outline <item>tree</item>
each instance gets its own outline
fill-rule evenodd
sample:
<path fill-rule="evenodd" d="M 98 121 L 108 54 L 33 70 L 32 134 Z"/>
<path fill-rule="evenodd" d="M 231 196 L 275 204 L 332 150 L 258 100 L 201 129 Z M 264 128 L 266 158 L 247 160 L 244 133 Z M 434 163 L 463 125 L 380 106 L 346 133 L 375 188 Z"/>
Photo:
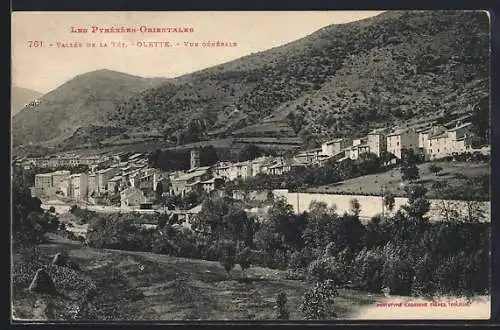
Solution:
<path fill-rule="evenodd" d="M 235 251 L 236 251 L 234 243 L 230 241 L 223 241 L 219 243 L 219 259 L 220 263 L 224 268 L 228 276 L 230 276 L 230 272 L 233 267 L 234 267 L 236 259 Z"/>
<path fill-rule="evenodd" d="M 428 168 L 430 172 L 434 173 L 437 176 L 440 171 L 442 171 L 443 168 L 434 164 L 430 164 Z"/>
<path fill-rule="evenodd" d="M 156 199 L 158 202 L 162 200 L 163 194 L 163 184 L 162 182 L 158 182 L 156 186 L 155 192 L 156 194 Z"/>
<path fill-rule="evenodd" d="M 315 257 L 318 257 L 325 245 L 333 239 L 333 227 L 335 222 L 338 221 L 338 216 L 335 207 L 328 207 L 326 203 L 313 201 L 310 205 L 307 220 L 303 234 L 304 243 L 307 248 L 311 250 Z"/>
<path fill-rule="evenodd" d="M 287 299 L 286 293 L 284 292 L 280 292 L 277 296 L 276 301 L 276 305 L 275 307 L 277 311 L 277 317 L 276 317 L 278 320 L 289 319 L 289 313 L 286 307 Z"/>
<path fill-rule="evenodd" d="M 218 162 L 219 161 L 219 157 L 218 153 L 216 149 L 213 145 L 207 145 L 209 146 L 202 147 L 200 151 L 200 166 L 210 166 Z"/>
<path fill-rule="evenodd" d="M 395 197 L 392 193 L 388 192 L 387 191 L 384 197 L 384 206 L 391 212 L 393 211 L 395 204 Z"/>
<path fill-rule="evenodd" d="M 352 199 L 350 202 L 350 209 L 352 213 L 356 216 L 360 216 L 359 215 L 361 211 L 361 206 L 358 200 L 356 199 Z"/>
<path fill-rule="evenodd" d="M 490 137 L 491 124 L 490 115 L 490 102 L 489 97 L 484 97 L 479 103 L 474 114 L 471 119 L 472 127 L 473 127 L 473 131 L 480 139 L 483 144 L 489 143 Z"/>
<path fill-rule="evenodd" d="M 364 175 L 376 173 L 380 170 L 380 160 L 376 154 L 374 153 L 369 152 L 367 153 L 363 153 L 359 156 L 358 163 L 358 169 L 361 175 Z"/>
<path fill-rule="evenodd" d="M 380 160 L 383 165 L 386 165 L 390 163 L 393 159 L 396 159 L 396 156 L 393 154 L 387 151 L 382 151 L 380 155 Z"/>
<path fill-rule="evenodd" d="M 401 167 L 402 179 L 404 181 L 409 181 L 411 182 L 420 178 L 419 171 L 418 167 L 414 164 L 410 164 L 410 165 Z"/>
<path fill-rule="evenodd" d="M 336 318 L 337 314 L 333 311 L 334 298 L 338 293 L 333 280 L 329 280 L 316 283 L 313 289 L 307 291 L 304 296 L 300 309 L 306 320 L 320 320 Z"/>
<path fill-rule="evenodd" d="M 243 161 L 252 160 L 262 155 L 263 154 L 261 150 L 254 144 L 253 143 L 245 145 L 239 153 L 238 158 L 239 161 Z"/>
<path fill-rule="evenodd" d="M 247 247 L 246 247 L 238 253 L 237 258 L 237 262 L 240 266 L 242 270 L 243 274 L 245 274 L 246 269 L 248 269 L 250 267 L 251 263 L 251 252 L 249 248 Z"/>

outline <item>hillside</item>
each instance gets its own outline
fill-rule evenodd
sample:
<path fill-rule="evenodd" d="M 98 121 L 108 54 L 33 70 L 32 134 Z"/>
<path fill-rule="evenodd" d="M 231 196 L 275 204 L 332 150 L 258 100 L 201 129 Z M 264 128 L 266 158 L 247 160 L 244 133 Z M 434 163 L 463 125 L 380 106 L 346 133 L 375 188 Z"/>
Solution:
<path fill-rule="evenodd" d="M 107 70 L 101 70 L 81 75 L 42 97 L 42 103 L 34 109 L 25 109 L 14 118 L 13 131 L 14 145 L 43 141 L 45 146 L 56 146 L 60 149 L 71 149 L 82 144 L 99 147 L 153 140 L 182 145 L 204 140 L 232 137 L 241 138 L 300 138 L 304 146 L 313 147 L 320 140 L 337 136 L 361 136 L 373 128 L 413 121 L 426 122 L 451 115 L 472 112 L 480 100 L 489 96 L 490 49 L 489 44 L 489 21 L 485 12 L 443 11 L 420 11 L 404 12 L 394 11 L 351 23 L 328 26 L 306 37 L 279 47 L 246 56 L 230 62 L 169 80 L 141 78 Z M 106 127 L 113 127 L 112 132 L 106 132 Z"/>
<path fill-rule="evenodd" d="M 128 129 L 141 125 L 144 130 L 164 129 L 163 134 L 181 142 L 227 135 L 281 137 L 299 136 L 306 140 L 313 136 L 329 137 L 363 133 L 374 127 L 415 118 L 469 111 L 489 90 L 489 23 L 487 15 L 481 12 L 424 11 L 420 12 L 388 12 L 372 18 L 346 24 L 328 26 L 304 38 L 277 48 L 243 57 L 234 61 L 177 78 L 171 82 L 143 92 L 123 103 L 114 111 L 109 113 L 109 120 Z"/>
<path fill-rule="evenodd" d="M 54 319 L 69 321 L 77 319 L 72 311 L 83 305 L 81 291 L 87 287 L 94 286 L 99 294 L 92 296 L 83 311 L 83 320 L 115 321 L 142 320 L 275 320 L 275 309 L 276 295 L 283 290 L 287 294 L 290 319 L 299 320 L 303 318 L 298 309 L 304 293 L 311 285 L 305 281 L 286 279 L 286 272 L 257 267 L 252 267 L 246 271 L 246 276 L 242 276 L 239 266 L 232 270 L 229 279 L 219 262 L 180 258 L 151 253 L 114 250 L 99 250 L 82 246 L 78 243 L 53 235 L 50 243 L 40 245 L 38 254 L 15 252 L 13 266 L 13 306 L 17 318 L 32 319 L 35 302 L 51 305 L 54 310 Z M 54 254 L 64 250 L 68 251 L 70 258 L 79 265 L 80 271 L 73 271 L 63 267 L 51 266 L 48 271 L 54 275 L 55 287 L 67 296 L 75 297 L 71 300 L 39 294 L 30 294 L 26 289 L 37 268 L 49 262 Z M 336 310 L 341 318 L 348 318 L 359 311 L 359 307 L 373 302 L 381 296 L 377 295 L 368 296 L 363 292 L 342 289 L 335 302 Z"/>
<path fill-rule="evenodd" d="M 33 101 L 44 94 L 30 89 L 29 89 L 16 86 L 12 86 L 11 93 L 11 116 L 13 116 L 22 110 L 25 106 L 27 104 Z"/>
<path fill-rule="evenodd" d="M 46 142 L 55 138 L 54 143 L 72 135 L 74 131 L 81 127 L 89 126 L 95 124 L 101 125 L 109 112 L 113 111 L 117 104 L 123 101 L 131 95 L 154 86 L 166 80 L 159 78 L 144 78 L 107 70 L 99 70 L 77 76 L 40 98 L 41 103 L 35 107 L 22 109 L 13 119 L 13 145 Z"/>

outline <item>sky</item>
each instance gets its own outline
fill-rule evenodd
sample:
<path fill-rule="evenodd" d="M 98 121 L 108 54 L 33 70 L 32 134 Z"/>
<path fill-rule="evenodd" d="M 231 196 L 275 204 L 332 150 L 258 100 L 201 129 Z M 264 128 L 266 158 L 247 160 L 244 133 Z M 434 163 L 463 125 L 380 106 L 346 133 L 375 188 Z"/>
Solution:
<path fill-rule="evenodd" d="M 79 74 L 100 69 L 108 69 L 145 77 L 174 77 L 216 65 L 256 52 L 272 48 L 306 36 L 323 27 L 333 24 L 341 24 L 370 17 L 381 13 L 381 11 L 316 11 L 286 12 L 281 12 L 16 12 L 12 13 L 11 41 L 12 45 L 12 81 L 13 85 L 45 93 L 50 91 Z M 136 28 L 137 32 L 123 33 L 92 33 L 92 26 L 99 28 L 122 27 Z M 140 27 L 155 28 L 174 28 L 191 29 L 193 32 L 141 32 Z M 202 47 L 203 43 L 208 41 L 221 41 L 237 44 L 232 47 Z M 168 41 L 171 47 L 154 48 L 141 46 L 146 43 L 159 41 L 164 42 Z M 198 42 L 200 47 L 186 47 L 185 42 Z M 87 33 L 78 33 L 70 32 L 74 29 L 87 29 Z M 61 47 L 70 43 L 79 43 L 81 47 Z M 96 47 L 87 47 L 87 43 L 94 43 Z M 100 47 L 101 42 L 106 43 L 108 47 Z M 126 48 L 116 47 L 124 42 Z"/>

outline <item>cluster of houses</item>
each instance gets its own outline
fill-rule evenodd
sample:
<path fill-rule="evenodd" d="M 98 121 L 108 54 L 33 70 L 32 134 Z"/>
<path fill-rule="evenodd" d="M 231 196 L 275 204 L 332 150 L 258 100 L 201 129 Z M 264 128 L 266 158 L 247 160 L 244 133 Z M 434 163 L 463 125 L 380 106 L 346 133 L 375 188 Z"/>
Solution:
<path fill-rule="evenodd" d="M 167 173 L 148 167 L 147 159 L 143 153 L 124 157 L 123 153 L 112 155 L 89 156 L 85 157 L 73 155 L 18 160 L 18 164 L 25 167 L 54 168 L 65 166 L 89 165 L 90 172 L 72 174 L 66 170 L 37 174 L 35 178 L 34 194 L 38 196 L 58 196 L 77 201 L 84 201 L 96 204 L 101 203 L 103 197 L 119 195 L 121 206 L 129 207 L 151 202 L 159 183 L 163 194 L 184 196 L 191 192 L 205 193 L 210 194 L 224 186 L 225 182 L 240 179 L 244 180 L 260 174 L 279 175 L 287 172 L 323 164 L 327 161 L 339 162 L 349 159 L 356 160 L 364 153 L 373 153 L 380 157 L 384 153 L 388 152 L 398 159 L 402 157 L 403 150 L 407 149 L 423 156 L 424 160 L 432 160 L 472 150 L 473 137 L 471 123 L 463 120 L 458 120 L 451 126 L 430 125 L 425 127 L 383 128 L 374 130 L 365 136 L 357 139 L 339 138 L 322 143 L 321 148 L 302 151 L 289 158 L 265 156 L 242 162 L 219 162 L 211 166 L 200 166 L 199 150 L 190 150 L 190 170 Z"/>
<path fill-rule="evenodd" d="M 77 202 L 83 202 L 93 204 L 99 204 L 105 199 L 111 196 L 120 196 L 120 201 L 122 206 L 136 206 L 150 202 L 151 197 L 148 198 L 148 192 L 155 192 L 159 183 L 163 185 L 163 173 L 155 169 L 148 167 L 147 160 L 143 154 L 135 154 L 129 157 L 126 161 L 122 161 L 122 155 L 118 154 L 113 157 L 109 157 L 110 163 L 108 167 L 98 169 L 92 166 L 89 172 L 71 174 L 70 170 L 61 170 L 48 173 L 35 174 L 35 183 L 33 191 L 33 195 L 46 198 L 56 197 Z M 61 158 L 65 159 L 70 157 L 66 156 Z M 102 167 L 102 162 L 100 162 L 100 167 Z"/>
<path fill-rule="evenodd" d="M 348 158 L 355 160 L 359 158 L 361 154 L 370 152 L 375 154 L 379 157 L 386 152 L 392 154 L 397 159 L 401 159 L 404 150 L 411 150 L 416 154 L 422 155 L 424 160 L 433 160 L 465 152 L 472 151 L 472 144 L 474 137 L 472 130 L 472 126 L 471 122 L 456 121 L 453 127 L 447 128 L 441 125 L 431 125 L 419 128 L 413 127 L 406 127 L 402 128 L 396 127 L 392 129 L 386 128 L 375 129 L 365 136 L 357 139 L 340 138 L 324 142 L 320 148 L 312 149 L 300 152 L 295 158 L 304 162 L 314 162 L 319 163 L 329 160 L 341 161 Z"/>
<path fill-rule="evenodd" d="M 115 163 L 119 155 L 112 156 L 106 155 L 94 155 L 84 156 L 73 154 L 65 154 L 58 156 L 36 157 L 31 158 L 29 157 L 23 157 L 15 160 L 15 164 L 25 169 L 36 168 L 48 169 L 52 168 L 71 167 L 82 165 L 87 165 L 91 169 L 107 167 Z"/>

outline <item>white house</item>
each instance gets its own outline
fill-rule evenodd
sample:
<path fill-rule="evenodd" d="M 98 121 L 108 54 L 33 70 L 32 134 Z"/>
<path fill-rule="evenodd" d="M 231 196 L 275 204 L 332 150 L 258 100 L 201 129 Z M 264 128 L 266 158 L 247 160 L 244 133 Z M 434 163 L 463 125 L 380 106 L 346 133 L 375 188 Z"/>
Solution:
<path fill-rule="evenodd" d="M 351 145 L 352 141 L 352 140 L 344 138 L 339 138 L 337 139 L 336 139 L 324 142 L 321 147 L 322 151 L 322 154 L 327 156 L 331 156 L 335 155 L 339 153 L 345 148 Z"/>
<path fill-rule="evenodd" d="M 140 204 L 145 202 L 146 200 L 144 193 L 139 189 L 135 187 L 129 187 L 121 192 L 120 195 L 120 199 L 121 207 L 131 207 L 140 206 Z"/>
<path fill-rule="evenodd" d="M 471 147 L 472 142 L 471 125 L 470 123 L 465 123 L 448 130 L 441 133 L 437 133 L 429 137 L 429 151 L 430 159 L 436 159 L 452 155 L 454 153 L 460 153 L 468 151 Z"/>
<path fill-rule="evenodd" d="M 387 129 L 383 128 L 379 128 L 381 129 L 376 129 L 370 132 L 367 136 L 367 144 L 369 148 L 369 152 L 376 154 L 379 158 L 381 155 L 381 153 L 387 151 L 387 138 L 386 140 Z"/>
<path fill-rule="evenodd" d="M 419 134 L 415 130 L 406 128 L 408 129 L 397 129 L 391 133 L 387 134 L 387 151 L 395 155 L 397 159 L 401 159 L 402 151 L 404 149 L 408 150 L 412 150 L 416 153 L 420 152 L 419 151 Z"/>

